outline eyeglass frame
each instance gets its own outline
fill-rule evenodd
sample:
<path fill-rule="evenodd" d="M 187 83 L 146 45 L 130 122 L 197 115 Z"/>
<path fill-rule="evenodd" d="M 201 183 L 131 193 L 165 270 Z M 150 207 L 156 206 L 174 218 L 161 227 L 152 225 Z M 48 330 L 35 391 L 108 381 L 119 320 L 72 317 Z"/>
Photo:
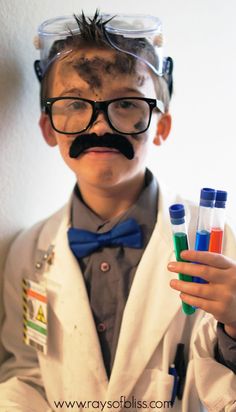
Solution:
<path fill-rule="evenodd" d="M 164 105 L 161 100 L 135 96 L 136 97 L 125 97 L 102 101 L 96 101 L 88 99 L 78 97 L 70 96 L 62 96 L 60 97 L 46 98 L 42 98 L 41 102 L 42 106 L 44 112 L 49 115 L 50 121 L 52 126 L 55 131 L 61 134 L 72 135 L 84 132 L 93 124 L 96 119 L 96 114 L 101 111 L 104 113 L 106 120 L 111 128 L 120 134 L 125 135 L 137 135 L 145 132 L 149 128 L 153 111 L 156 107 L 160 113 L 164 113 Z M 144 130 L 130 133 L 122 132 L 114 127 L 111 122 L 108 115 L 108 105 L 116 101 L 124 100 L 126 99 L 138 100 L 145 101 L 149 106 L 149 120 L 147 126 Z M 52 107 L 53 103 L 60 100 L 67 100 L 65 99 L 78 100 L 88 102 L 92 107 L 92 113 L 91 118 L 86 128 L 76 132 L 65 132 L 58 130 L 55 126 L 53 122 Z"/>

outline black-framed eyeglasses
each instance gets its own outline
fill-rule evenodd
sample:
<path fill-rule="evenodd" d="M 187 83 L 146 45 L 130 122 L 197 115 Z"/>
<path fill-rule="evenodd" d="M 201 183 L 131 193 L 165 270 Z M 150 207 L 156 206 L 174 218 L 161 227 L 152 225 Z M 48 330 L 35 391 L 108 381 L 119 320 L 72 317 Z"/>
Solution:
<path fill-rule="evenodd" d="M 121 134 L 139 134 L 145 132 L 149 127 L 152 113 L 155 108 L 164 113 L 164 106 L 162 101 L 143 97 L 131 97 L 117 98 L 112 100 L 100 101 L 94 101 L 82 98 L 72 97 L 56 97 L 54 98 L 41 99 L 45 112 L 49 114 L 52 126 L 55 131 L 64 134 L 77 134 L 86 131 L 94 122 L 101 111 L 105 114 L 105 118 L 112 129 Z"/>

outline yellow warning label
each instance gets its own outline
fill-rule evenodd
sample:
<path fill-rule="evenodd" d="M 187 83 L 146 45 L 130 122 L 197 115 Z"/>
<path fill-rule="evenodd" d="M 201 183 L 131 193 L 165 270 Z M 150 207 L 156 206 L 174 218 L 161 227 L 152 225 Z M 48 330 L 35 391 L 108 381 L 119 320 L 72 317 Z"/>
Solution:
<path fill-rule="evenodd" d="M 40 306 L 36 317 L 36 321 L 37 320 L 45 324 L 47 323 L 47 322 L 44 315 L 43 310 L 41 304 Z"/>

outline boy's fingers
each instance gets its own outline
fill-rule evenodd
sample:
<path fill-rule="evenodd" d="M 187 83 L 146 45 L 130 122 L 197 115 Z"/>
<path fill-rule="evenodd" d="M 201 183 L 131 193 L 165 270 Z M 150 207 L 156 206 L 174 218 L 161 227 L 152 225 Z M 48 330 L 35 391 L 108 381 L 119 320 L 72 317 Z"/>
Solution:
<path fill-rule="evenodd" d="M 172 272 L 179 273 L 186 275 L 200 277 L 206 280 L 207 281 L 215 283 L 219 282 L 220 284 L 224 279 L 224 274 L 221 269 L 219 270 L 216 269 L 206 265 L 192 263 L 184 262 L 170 262 L 168 265 L 168 270 Z"/>
<path fill-rule="evenodd" d="M 221 269 L 227 269 L 231 267 L 232 263 L 231 259 L 228 258 L 220 254 L 216 253 L 209 252 L 205 252 L 190 250 L 186 250 L 182 252 L 181 253 L 181 258 L 189 261 L 198 263 L 202 263 L 206 265 Z"/>
<path fill-rule="evenodd" d="M 198 283 L 181 281 L 176 279 L 172 279 L 170 282 L 170 286 L 176 290 L 193 297 L 197 297 L 209 300 L 216 301 L 222 299 L 222 290 L 221 286 L 216 285 L 213 287 L 209 284 L 200 284 Z"/>
<path fill-rule="evenodd" d="M 203 298 L 189 295 L 182 293 L 180 295 L 181 300 L 190 305 L 198 308 L 204 310 L 204 311 L 212 314 L 215 313 L 215 312 L 217 308 L 217 302 L 212 300 L 207 300 Z"/>

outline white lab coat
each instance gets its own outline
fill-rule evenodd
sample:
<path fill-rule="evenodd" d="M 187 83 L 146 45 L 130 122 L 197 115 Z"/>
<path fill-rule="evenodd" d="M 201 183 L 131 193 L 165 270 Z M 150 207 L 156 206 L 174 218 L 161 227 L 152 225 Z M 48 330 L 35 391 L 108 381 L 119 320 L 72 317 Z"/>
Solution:
<path fill-rule="evenodd" d="M 167 269 L 167 263 L 171 260 L 175 260 L 168 209 L 171 204 L 182 202 L 181 198 L 169 194 L 161 189 L 159 198 L 157 223 L 151 238 L 138 267 L 124 312 L 115 359 L 111 376 L 109 382 L 106 375 L 97 334 L 82 275 L 77 262 L 70 250 L 67 240 L 67 230 L 70 225 L 70 202 L 62 209 L 47 220 L 38 224 L 28 231 L 20 235 L 13 244 L 7 260 L 5 275 L 5 296 L 6 318 L 2 334 L 3 343 L 10 354 L 8 360 L 1 366 L 0 374 L 0 411 L 43 412 L 55 411 L 84 410 L 77 408 L 56 408 L 53 401 L 119 401 L 121 396 L 138 401 L 159 401 L 156 408 L 145 409 L 131 407 L 126 411 L 167 411 L 164 402 L 170 400 L 174 378 L 168 374 L 169 367 L 173 362 L 177 344 L 183 342 L 187 348 L 190 341 L 189 359 L 184 394 L 182 401 L 177 400 L 172 410 L 186 412 L 199 412 L 203 409 L 201 402 L 208 411 L 236 411 L 236 377 L 233 372 L 215 361 L 213 352 L 216 339 L 216 321 L 208 315 L 203 319 L 204 313 L 198 309 L 195 315 L 187 316 L 183 314 L 178 293 L 170 288 L 169 282 L 174 276 Z M 47 278 L 48 304 L 48 354 L 44 355 L 25 345 L 22 340 L 22 294 L 21 285 L 22 277 L 40 282 Z M 55 255 L 53 264 L 36 272 L 35 267 L 38 258 L 52 243 L 55 247 Z M 228 227 L 225 236 L 225 254 L 236 259 L 236 239 Z M 189 222 L 189 233 L 192 244 L 196 226 L 196 207 L 185 202 Z M 111 404 L 99 409 L 96 403 L 86 405 L 85 411 L 115 411 L 124 410 L 115 405 L 112 410 Z"/>

